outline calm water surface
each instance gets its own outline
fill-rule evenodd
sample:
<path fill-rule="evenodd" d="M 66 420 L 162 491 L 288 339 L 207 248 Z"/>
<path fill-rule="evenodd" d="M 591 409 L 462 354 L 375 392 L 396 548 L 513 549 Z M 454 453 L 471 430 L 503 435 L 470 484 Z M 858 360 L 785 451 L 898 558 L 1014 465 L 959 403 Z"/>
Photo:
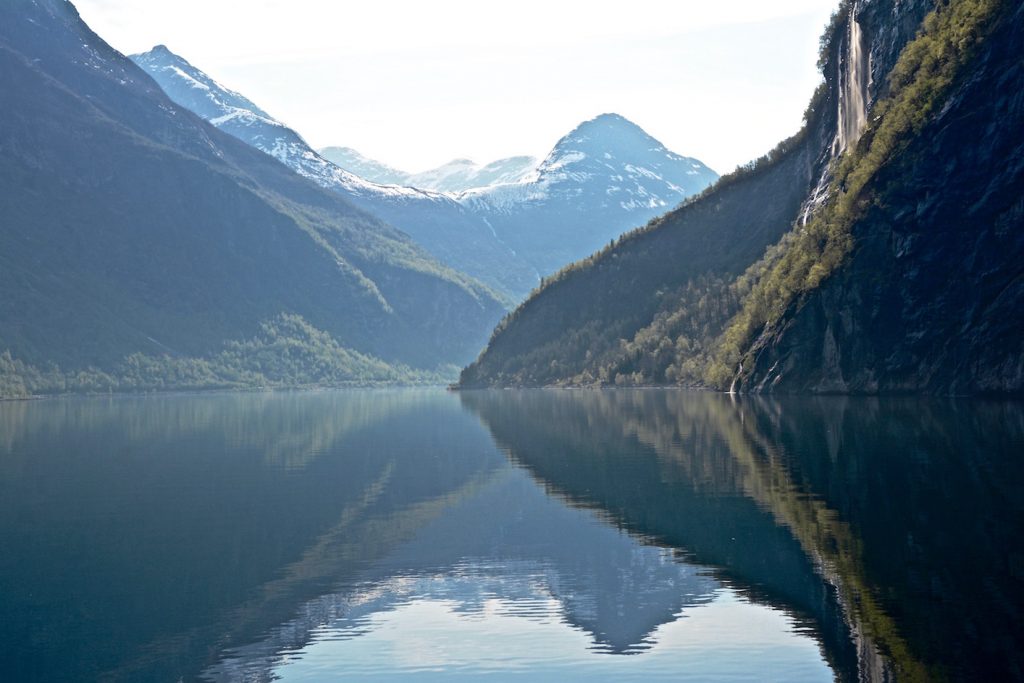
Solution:
<path fill-rule="evenodd" d="M 14 681 L 290 681 L 493 680 L 498 681 L 757 680 L 798 681 L 1024 680 L 1024 408 L 1020 403 L 830 398 L 767 400 L 665 390 L 443 392 L 438 389 L 277 394 L 185 395 L 0 403 L 0 679 Z"/>

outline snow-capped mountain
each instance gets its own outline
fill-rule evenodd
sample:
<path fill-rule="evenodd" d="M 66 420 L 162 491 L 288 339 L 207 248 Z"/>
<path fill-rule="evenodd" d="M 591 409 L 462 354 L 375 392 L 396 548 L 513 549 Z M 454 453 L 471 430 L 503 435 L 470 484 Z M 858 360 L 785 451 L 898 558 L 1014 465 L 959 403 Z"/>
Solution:
<path fill-rule="evenodd" d="M 349 147 L 329 147 L 318 150 L 322 156 L 342 168 L 372 182 L 397 184 L 421 189 L 452 193 L 457 193 L 493 185 L 517 183 L 526 179 L 536 170 L 538 159 L 528 156 L 518 156 L 501 159 L 482 166 L 468 159 L 455 159 L 441 166 L 419 173 L 409 173 L 370 158 Z"/>
<path fill-rule="evenodd" d="M 295 132 L 237 92 L 228 89 L 163 46 L 131 58 L 153 76 L 172 100 L 241 140 L 279 159 L 293 170 L 338 193 L 410 235 L 438 260 L 491 286 L 511 304 L 523 298 L 545 276 L 600 249 L 612 239 L 664 213 L 712 183 L 718 175 L 697 160 L 675 154 L 630 121 L 616 114 L 605 114 L 585 122 L 561 139 L 538 167 L 529 157 L 514 157 L 478 167 L 471 162 L 457 161 L 426 173 L 410 175 L 403 184 L 383 184 L 370 181 L 338 166 L 316 152 Z M 348 158 L 364 164 L 362 170 L 370 174 L 403 173 L 348 150 Z M 417 182 L 439 186 L 479 185 L 461 192 L 442 192 L 406 186 Z"/>
<path fill-rule="evenodd" d="M 510 303 L 535 286 L 538 277 L 535 271 L 498 240 L 486 223 L 449 195 L 397 185 L 387 185 L 370 182 L 333 164 L 312 149 L 298 133 L 272 117 L 242 95 L 222 85 L 161 44 L 146 53 L 132 55 L 132 59 L 152 76 L 172 100 L 195 113 L 222 130 L 274 157 L 298 173 L 338 193 L 408 234 L 440 261 L 489 285 Z"/>
<path fill-rule="evenodd" d="M 470 190 L 459 195 L 459 201 L 487 220 L 504 242 L 523 255 L 543 273 L 551 273 L 583 254 L 592 253 L 626 231 L 639 226 L 675 207 L 687 197 L 699 192 L 717 180 L 719 175 L 698 160 L 675 154 L 634 123 L 617 114 L 603 114 L 583 123 L 559 141 L 530 178 L 518 183 Z"/>

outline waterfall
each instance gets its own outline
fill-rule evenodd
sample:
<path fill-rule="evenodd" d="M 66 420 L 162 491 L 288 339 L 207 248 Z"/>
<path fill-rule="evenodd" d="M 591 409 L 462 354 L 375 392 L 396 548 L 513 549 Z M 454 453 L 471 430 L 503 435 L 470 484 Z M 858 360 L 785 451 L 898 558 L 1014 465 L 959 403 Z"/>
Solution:
<path fill-rule="evenodd" d="M 740 377 L 743 371 L 743 365 L 741 361 L 739 364 L 739 368 L 731 383 L 730 387 L 728 391 L 728 395 L 733 396 L 737 395 L 736 387 Z"/>
<path fill-rule="evenodd" d="M 855 0 L 850 6 L 846 29 L 841 45 L 842 49 L 836 74 L 836 85 L 837 111 L 836 130 L 831 147 L 831 158 L 836 158 L 846 150 L 848 146 L 856 144 L 867 124 L 867 111 L 871 81 L 870 50 L 865 48 L 865 37 L 856 16 L 861 0 Z M 819 177 L 815 188 L 802 205 L 797 222 L 801 226 L 805 226 L 816 211 L 828 197 L 831 179 L 831 169 L 826 167 Z"/>
<path fill-rule="evenodd" d="M 814 212 L 822 203 L 827 196 L 829 184 L 831 176 L 827 170 L 820 175 L 817 183 L 809 198 L 804 202 L 801 213 L 800 224 L 801 227 L 806 226 L 807 222 Z"/>
<path fill-rule="evenodd" d="M 840 72 L 840 86 L 839 90 L 837 132 L 833 151 L 837 155 L 842 152 L 850 145 L 855 144 L 867 123 L 867 93 L 870 82 L 870 52 L 864 49 L 864 37 L 859 23 L 856 18 L 858 3 L 854 2 L 851 7 L 846 38 L 846 49 Z"/>

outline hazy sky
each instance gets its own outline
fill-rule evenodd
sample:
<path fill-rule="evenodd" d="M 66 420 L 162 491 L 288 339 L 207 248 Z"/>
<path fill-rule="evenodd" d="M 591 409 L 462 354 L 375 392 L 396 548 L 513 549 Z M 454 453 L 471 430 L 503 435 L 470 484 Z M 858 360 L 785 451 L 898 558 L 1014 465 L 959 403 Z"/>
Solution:
<path fill-rule="evenodd" d="M 386 2 L 319 0 L 74 0 L 85 21 L 114 47 L 126 53 L 143 51 L 160 42 L 298 131 L 312 146 L 343 145 L 408 171 L 419 171 L 460 156 L 483 162 L 517 154 L 544 155 L 558 139 L 580 122 L 603 112 L 616 112 L 630 118 L 677 153 L 698 157 L 722 173 L 761 154 L 798 129 L 805 106 L 820 77 L 815 68 L 818 39 L 838 0 L 607 0 L 571 1 L 392 0 Z"/>

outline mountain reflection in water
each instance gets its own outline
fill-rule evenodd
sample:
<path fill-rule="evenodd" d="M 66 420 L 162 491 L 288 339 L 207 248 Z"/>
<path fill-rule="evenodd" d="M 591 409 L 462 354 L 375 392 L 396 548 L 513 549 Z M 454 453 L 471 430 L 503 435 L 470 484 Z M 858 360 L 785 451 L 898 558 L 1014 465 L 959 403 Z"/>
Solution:
<path fill-rule="evenodd" d="M 702 680 L 757 676 L 788 680 L 1021 679 L 1024 488 L 1024 411 L 1015 403 L 830 398 L 766 400 L 664 390 L 442 392 L 433 389 L 58 400 L 0 404 L 0 629 L 5 646 L 0 665 L 17 680 L 290 680 L 488 677 L 504 680 L 553 677 L 621 680 L 633 677 Z"/>

